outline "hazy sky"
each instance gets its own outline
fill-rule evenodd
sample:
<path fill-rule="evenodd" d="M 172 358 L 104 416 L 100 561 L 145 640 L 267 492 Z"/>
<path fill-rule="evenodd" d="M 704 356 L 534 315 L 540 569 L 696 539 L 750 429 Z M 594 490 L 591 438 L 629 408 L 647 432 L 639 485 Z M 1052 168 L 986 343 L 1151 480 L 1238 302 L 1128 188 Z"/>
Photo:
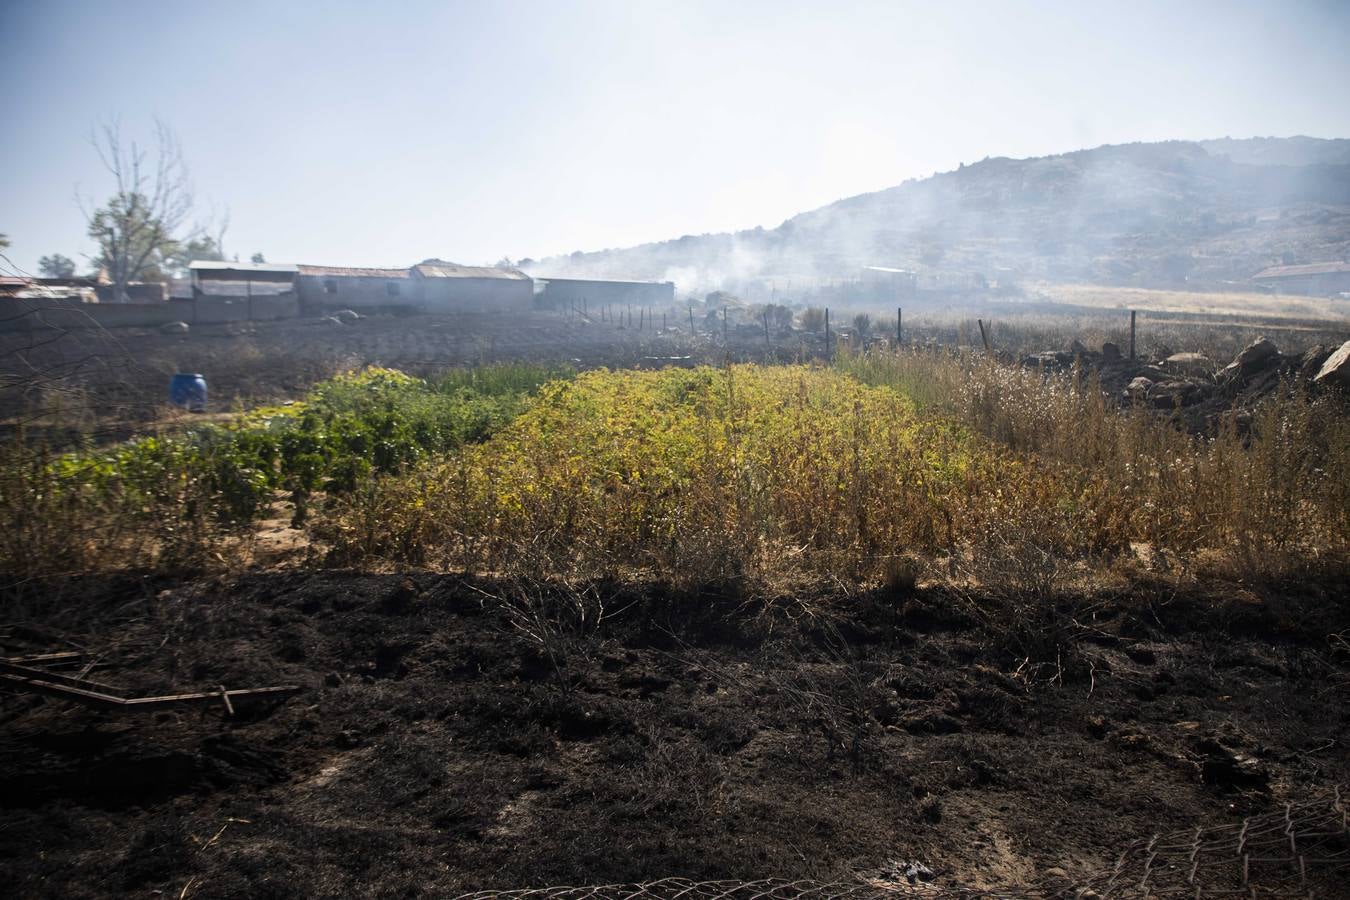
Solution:
<path fill-rule="evenodd" d="M 12 260 L 31 270 L 40 255 L 59 251 L 80 260 L 91 250 L 74 192 L 105 197 L 109 183 L 88 141 L 93 125 L 118 116 L 125 135 L 148 135 L 157 116 L 176 130 L 191 168 L 200 209 L 230 208 L 226 249 L 245 258 L 259 249 L 272 261 L 403 266 L 432 255 L 469 263 L 625 245 L 695 233 L 777 224 L 799 211 L 990 156 L 1043 155 L 1107 143 L 1252 135 L 1350 137 L 1350 2 L 844 2 L 397 2 L 71 2 L 0 0 L 0 80 L 7 92 L 0 174 L 0 231 L 10 234 Z"/>

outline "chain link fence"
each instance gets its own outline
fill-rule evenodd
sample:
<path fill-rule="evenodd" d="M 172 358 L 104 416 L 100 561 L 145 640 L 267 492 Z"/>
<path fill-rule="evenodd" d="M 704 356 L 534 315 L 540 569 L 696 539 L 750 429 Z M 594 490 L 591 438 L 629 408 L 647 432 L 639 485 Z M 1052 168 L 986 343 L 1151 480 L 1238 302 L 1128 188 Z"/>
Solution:
<path fill-rule="evenodd" d="M 909 866 L 909 876 L 860 877 L 848 882 L 772 879 L 749 881 L 694 881 L 682 878 L 668 878 L 645 883 L 568 887 L 564 886 L 478 892 L 462 895 L 461 900 L 859 900 L 882 897 L 909 897 L 954 900 L 986 898 L 1005 900 L 1049 900 L 1055 898 L 1086 900 L 1135 900 L 1141 898 L 1328 898 L 1350 896 L 1350 815 L 1341 787 L 1327 794 L 1260 815 L 1248 817 L 1236 824 L 1159 834 L 1130 843 L 1111 870 L 1079 882 L 1049 879 L 1039 886 L 981 889 L 940 886 L 923 881 L 923 866 Z"/>

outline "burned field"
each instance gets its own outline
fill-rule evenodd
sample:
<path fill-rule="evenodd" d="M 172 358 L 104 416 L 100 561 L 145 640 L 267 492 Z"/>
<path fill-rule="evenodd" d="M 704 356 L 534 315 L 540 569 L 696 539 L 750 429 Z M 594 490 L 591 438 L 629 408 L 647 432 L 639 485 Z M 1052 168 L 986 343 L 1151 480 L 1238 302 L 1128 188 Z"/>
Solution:
<path fill-rule="evenodd" d="M 3 700 L 0 860 L 14 896 L 102 896 L 153 891 L 203 897 L 428 893 L 660 879 L 893 879 L 914 863 L 932 885 L 1027 892 L 1086 882 L 1108 869 L 1135 837 L 1232 823 L 1330 788 L 1345 777 L 1350 654 L 1329 636 L 1348 628 L 1339 584 L 1183 594 L 1137 587 L 1126 596 L 1062 597 L 1060 613 L 1072 623 L 1055 664 L 1021 665 L 1005 635 L 963 612 L 972 601 L 939 588 L 752 604 L 738 597 L 599 583 L 560 588 L 449 575 L 272 572 L 168 585 L 133 578 L 83 584 L 84 603 L 0 632 L 6 654 L 82 647 L 99 679 L 156 694 L 184 685 L 299 684 L 303 690 L 287 699 L 248 706 L 115 714 L 6 694 Z M 1341 874 L 1312 873 L 1324 896 L 1341 896 Z"/>
<path fill-rule="evenodd" d="M 0 492 L 14 526 L 0 541 L 6 576 L 0 631 L 0 871 L 18 896 L 263 896 L 432 895 L 626 882 L 804 880 L 874 891 L 984 891 L 997 896 L 1194 896 L 1255 885 L 1273 895 L 1344 896 L 1350 845 L 1333 826 L 1349 771 L 1350 613 L 1345 596 L 1350 538 L 1350 444 L 1343 392 L 1304 376 L 1303 354 L 1261 347 L 1257 362 L 1215 374 L 1166 359 L 1110 364 L 1083 348 L 1026 360 L 928 348 L 843 350 L 827 361 L 603 370 L 573 363 L 428 369 L 315 372 L 254 397 L 291 400 L 227 416 L 120 423 L 143 437 L 10 448 Z M 1127 389 L 1143 373 L 1192 386 L 1204 403 L 1167 405 Z M 195 697 L 138 707 L 28 689 L 41 680 L 134 698 Z M 422 341 L 398 322 L 350 325 L 361 340 Z M 639 362 L 652 345 L 596 342 L 594 350 Z M 202 344 L 258 340 L 221 334 Z"/>

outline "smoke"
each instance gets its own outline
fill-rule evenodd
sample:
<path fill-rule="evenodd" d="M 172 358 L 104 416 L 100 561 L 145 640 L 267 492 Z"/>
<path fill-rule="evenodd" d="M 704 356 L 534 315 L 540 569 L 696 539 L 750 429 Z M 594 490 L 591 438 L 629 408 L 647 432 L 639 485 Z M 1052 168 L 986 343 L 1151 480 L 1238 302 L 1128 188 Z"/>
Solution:
<path fill-rule="evenodd" d="M 1150 287 L 1234 286 L 1284 253 L 1311 259 L 1350 258 L 1350 142 L 1302 139 L 1211 142 L 1211 146 L 1185 142 L 1120 145 L 1034 159 L 989 158 L 954 171 L 849 198 L 793 217 L 775 228 L 682 237 L 668 241 L 546 259 L 531 267 L 546 275 L 673 281 L 681 296 L 723 289 L 751 300 L 808 298 L 811 293 L 861 280 L 866 265 L 916 270 L 920 286 L 935 290 L 1002 279 L 1036 279 Z"/>

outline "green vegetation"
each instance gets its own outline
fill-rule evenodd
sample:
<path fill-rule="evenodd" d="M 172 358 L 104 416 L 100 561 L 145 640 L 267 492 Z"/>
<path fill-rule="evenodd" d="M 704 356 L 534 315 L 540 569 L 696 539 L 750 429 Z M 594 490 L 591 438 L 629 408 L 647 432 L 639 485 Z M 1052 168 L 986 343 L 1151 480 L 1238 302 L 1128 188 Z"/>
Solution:
<path fill-rule="evenodd" d="M 369 494 L 354 495 L 320 534 L 344 558 L 372 554 L 404 560 L 546 574 L 607 574 L 638 570 L 684 581 L 766 578 L 795 569 L 864 579 L 879 571 L 888 556 L 908 549 L 935 551 L 949 540 L 951 510 L 968 507 L 967 495 L 985 483 L 959 429 L 917 419 L 908 400 L 890 391 L 869 388 L 839 373 L 817 368 L 743 366 L 715 369 L 610 372 L 600 370 L 545 387 L 519 418 L 488 441 L 435 466 L 382 482 Z"/>
<path fill-rule="evenodd" d="M 304 519 L 313 492 L 339 497 L 378 476 L 395 474 L 428 455 L 446 453 L 467 442 L 483 440 L 510 420 L 523 405 L 525 394 L 543 382 L 568 375 L 565 370 L 506 365 L 467 375 L 453 373 L 434 383 L 385 369 L 370 369 L 324 381 L 302 402 L 250 412 L 229 425 L 205 425 L 174 434 L 142 438 L 109 449 L 57 454 L 26 448 L 19 440 L 7 448 L 0 477 L 0 502 L 13 526 L 0 543 L 0 565 L 20 577 L 85 571 L 110 564 L 195 565 L 214 552 L 220 539 L 249 525 L 269 507 L 278 491 L 286 491 L 294 505 L 296 521 Z"/>
<path fill-rule="evenodd" d="M 1246 417 L 1231 416 L 1207 436 L 1194 436 L 1145 411 L 1121 412 L 1092 380 L 1001 366 L 983 357 L 905 351 L 840 355 L 834 366 L 762 366 L 575 373 L 524 366 L 458 370 L 429 381 L 378 368 L 322 382 L 302 403 L 250 412 L 231 423 L 65 455 L 11 453 L 4 463 L 0 502 L 13 525 L 0 546 L 5 570 L 22 578 L 123 566 L 200 567 L 284 498 L 331 563 L 380 561 L 543 577 L 653 577 L 687 585 L 728 582 L 753 591 L 778 592 L 811 582 L 856 585 L 909 582 L 920 569 L 1000 593 L 1038 595 L 1134 570 L 1264 577 L 1343 568 L 1350 553 L 1350 426 L 1331 398 L 1279 392 Z"/>

